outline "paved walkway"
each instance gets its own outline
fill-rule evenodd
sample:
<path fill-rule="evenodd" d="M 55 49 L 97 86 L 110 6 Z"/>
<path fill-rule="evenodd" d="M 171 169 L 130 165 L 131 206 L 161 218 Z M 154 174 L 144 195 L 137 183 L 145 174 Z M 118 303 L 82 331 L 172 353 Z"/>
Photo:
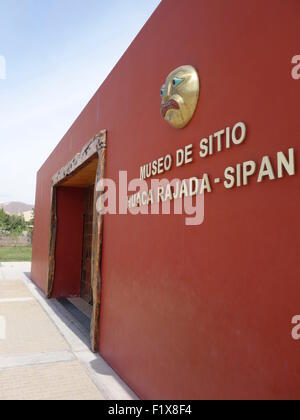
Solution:
<path fill-rule="evenodd" d="M 94 355 L 89 349 L 89 340 L 87 331 L 71 316 L 61 304 L 56 301 L 47 301 L 28 279 L 31 264 L 25 263 L 0 263 L 0 400 L 84 400 L 128 400 L 137 399 L 136 395 L 129 389 L 101 357 Z"/>

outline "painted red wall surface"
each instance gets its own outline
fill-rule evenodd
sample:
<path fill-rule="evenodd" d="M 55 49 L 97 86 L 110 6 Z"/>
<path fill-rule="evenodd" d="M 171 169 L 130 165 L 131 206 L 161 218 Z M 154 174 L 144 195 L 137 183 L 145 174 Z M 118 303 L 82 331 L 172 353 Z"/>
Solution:
<path fill-rule="evenodd" d="M 84 208 L 85 190 L 80 188 L 57 188 L 57 233 L 55 257 L 55 278 L 52 298 L 78 296 L 80 295 L 81 267 L 82 254 L 83 232 L 83 218 Z"/>
<path fill-rule="evenodd" d="M 298 173 L 294 176 L 275 181 L 265 180 L 261 185 L 252 180 L 249 186 L 227 191 L 221 184 L 205 197 L 205 223 L 197 227 L 185 227 L 183 216 L 105 216 L 100 352 L 130 386 L 143 398 L 300 398 L 300 343 L 291 339 L 291 318 L 300 312 L 299 216 L 300 202 L 300 178 Z M 179 169 L 173 169 L 167 176 L 183 179 L 208 172 L 213 177 L 222 175 L 225 167 L 251 159 L 258 161 L 265 155 L 276 156 L 277 151 L 295 147 L 297 163 L 300 137 L 300 82 L 291 78 L 291 58 L 299 52 L 300 26 L 300 2 L 296 0 L 188 0 L 164 0 L 153 16 L 39 172 L 37 180 L 36 214 L 33 253 L 32 278 L 44 290 L 46 285 L 51 177 L 101 129 L 108 129 L 107 177 L 118 180 L 118 170 L 127 170 L 129 180 L 139 177 L 139 166 L 193 143 L 197 152 L 201 138 L 243 120 L 248 126 L 248 135 L 245 144 Z M 183 64 L 193 64 L 199 71 L 202 86 L 199 104 L 192 122 L 183 130 L 173 130 L 160 116 L 160 88 L 169 72 Z"/>

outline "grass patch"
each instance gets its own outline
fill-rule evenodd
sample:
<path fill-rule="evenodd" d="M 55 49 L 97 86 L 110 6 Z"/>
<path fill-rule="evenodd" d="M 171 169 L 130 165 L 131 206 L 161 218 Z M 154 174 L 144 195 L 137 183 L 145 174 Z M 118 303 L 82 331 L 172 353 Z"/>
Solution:
<path fill-rule="evenodd" d="M 31 261 L 32 255 L 32 247 L 0 247 L 0 262 L 27 262 Z"/>

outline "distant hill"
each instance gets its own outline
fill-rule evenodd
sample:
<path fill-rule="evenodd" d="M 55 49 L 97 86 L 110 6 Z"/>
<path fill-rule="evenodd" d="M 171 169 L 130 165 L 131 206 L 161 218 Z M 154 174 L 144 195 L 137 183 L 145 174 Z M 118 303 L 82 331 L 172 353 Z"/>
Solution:
<path fill-rule="evenodd" d="M 19 215 L 24 213 L 25 212 L 30 211 L 34 209 L 34 207 L 33 205 L 29 205 L 21 202 L 12 202 L 8 203 L 4 203 L 0 204 L 0 208 L 2 208 L 7 214 L 12 215 Z"/>

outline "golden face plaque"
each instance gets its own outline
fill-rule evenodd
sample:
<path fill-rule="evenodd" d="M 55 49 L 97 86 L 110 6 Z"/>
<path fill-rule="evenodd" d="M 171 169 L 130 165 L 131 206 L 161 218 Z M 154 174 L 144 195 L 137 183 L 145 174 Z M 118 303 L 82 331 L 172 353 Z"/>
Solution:
<path fill-rule="evenodd" d="M 161 96 L 162 100 L 161 107 L 161 115 L 172 127 L 180 129 L 185 127 L 191 120 L 195 112 L 199 98 L 200 84 L 198 73 L 194 67 L 187 65 L 178 68 L 170 73 L 161 89 Z"/>

